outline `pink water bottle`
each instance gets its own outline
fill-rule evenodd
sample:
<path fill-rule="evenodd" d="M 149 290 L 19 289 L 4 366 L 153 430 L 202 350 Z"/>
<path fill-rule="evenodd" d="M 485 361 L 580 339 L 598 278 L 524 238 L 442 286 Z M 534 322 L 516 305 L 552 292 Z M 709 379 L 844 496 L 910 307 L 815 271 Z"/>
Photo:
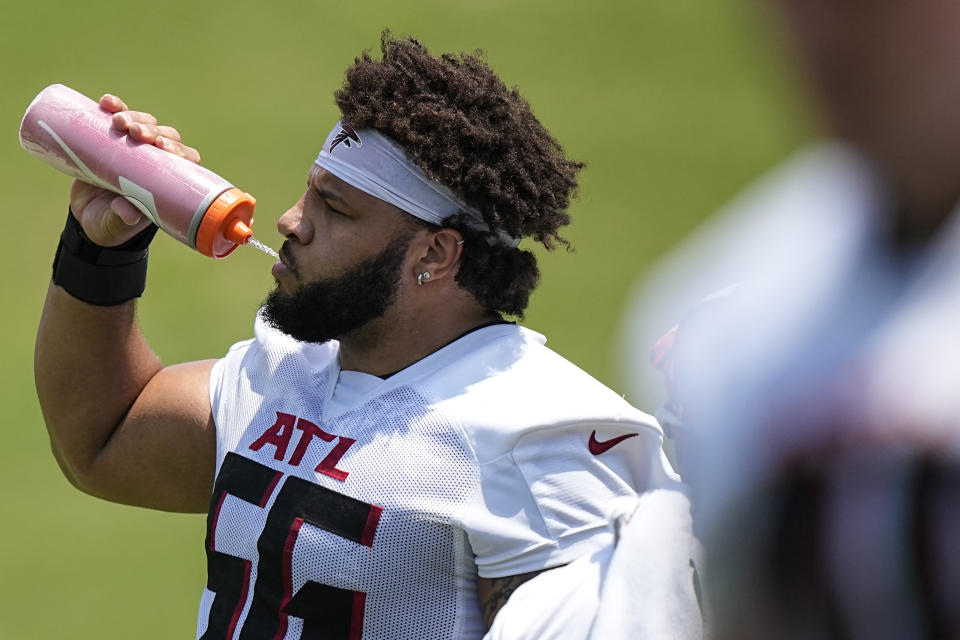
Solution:
<path fill-rule="evenodd" d="M 41 91 L 27 109 L 20 127 L 20 142 L 22 147 L 55 168 L 78 179 L 124 196 L 161 229 L 178 240 L 207 256 L 222 258 L 251 239 L 255 199 L 208 169 L 151 145 L 134 141 L 111 126 L 112 114 L 100 108 L 98 104 L 64 85 L 54 84 Z"/>

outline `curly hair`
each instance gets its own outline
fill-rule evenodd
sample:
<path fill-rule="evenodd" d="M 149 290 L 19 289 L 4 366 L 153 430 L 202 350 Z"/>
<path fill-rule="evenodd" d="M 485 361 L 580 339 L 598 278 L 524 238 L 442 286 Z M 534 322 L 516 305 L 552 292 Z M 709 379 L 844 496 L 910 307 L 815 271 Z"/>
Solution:
<path fill-rule="evenodd" d="M 502 230 L 514 237 L 531 237 L 551 250 L 558 244 L 570 248 L 569 242 L 560 235 L 559 228 L 571 222 L 566 210 L 577 186 L 576 174 L 585 164 L 567 159 L 562 148 L 534 116 L 529 105 L 515 89 L 511 91 L 481 58 L 482 53 L 433 56 L 415 38 L 395 39 L 388 30 L 381 35 L 382 60 L 374 60 L 366 50 L 346 72 L 345 84 L 334 95 L 344 123 L 355 128 L 373 128 L 397 143 L 430 178 L 450 188 L 479 210 L 490 229 Z M 461 232 L 466 242 L 456 281 L 489 310 L 521 317 L 540 276 L 533 253 L 505 246 L 470 228 L 461 214 L 443 223 Z"/>

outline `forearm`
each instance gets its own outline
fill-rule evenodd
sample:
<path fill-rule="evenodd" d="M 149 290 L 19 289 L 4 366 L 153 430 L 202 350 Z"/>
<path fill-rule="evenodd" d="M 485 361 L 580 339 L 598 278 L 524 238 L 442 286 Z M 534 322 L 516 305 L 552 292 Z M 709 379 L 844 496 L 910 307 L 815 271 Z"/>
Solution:
<path fill-rule="evenodd" d="M 83 480 L 138 396 L 153 376 L 161 370 L 161 362 L 148 346 L 137 327 L 133 301 L 113 306 L 94 306 L 76 299 L 59 287 L 50 284 L 39 326 L 35 351 L 35 379 L 38 396 L 54 454 L 67 477 L 81 489 L 86 489 Z"/>

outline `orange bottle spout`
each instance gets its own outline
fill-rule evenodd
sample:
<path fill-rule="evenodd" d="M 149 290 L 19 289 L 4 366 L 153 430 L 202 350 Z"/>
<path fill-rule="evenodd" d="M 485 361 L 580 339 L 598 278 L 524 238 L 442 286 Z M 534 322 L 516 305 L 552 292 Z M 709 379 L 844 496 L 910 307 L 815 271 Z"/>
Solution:
<path fill-rule="evenodd" d="M 226 239 L 236 244 L 241 245 L 245 244 L 249 241 L 253 234 L 249 226 L 242 220 L 238 218 L 232 220 L 225 230 L 223 234 Z"/>
<path fill-rule="evenodd" d="M 196 235 L 196 249 L 208 257 L 221 258 L 232 252 L 238 245 L 247 243 L 252 236 L 251 225 L 253 221 L 253 214 L 256 201 L 254 197 L 237 188 L 231 188 L 221 194 L 208 208 L 198 227 Z"/>

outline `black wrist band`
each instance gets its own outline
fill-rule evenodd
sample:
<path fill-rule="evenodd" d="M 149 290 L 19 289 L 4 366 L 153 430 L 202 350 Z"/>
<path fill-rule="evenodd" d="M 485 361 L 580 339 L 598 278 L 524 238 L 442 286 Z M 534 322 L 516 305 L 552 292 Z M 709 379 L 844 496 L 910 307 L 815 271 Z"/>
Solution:
<path fill-rule="evenodd" d="M 117 305 L 142 295 L 146 282 L 148 247 L 158 229 L 154 224 L 145 229 L 126 242 L 116 247 L 103 247 L 92 242 L 86 235 L 72 212 L 68 211 L 67 221 L 57 249 L 53 264 L 53 282 L 65 290 L 74 297 L 91 304 L 101 306 Z"/>

